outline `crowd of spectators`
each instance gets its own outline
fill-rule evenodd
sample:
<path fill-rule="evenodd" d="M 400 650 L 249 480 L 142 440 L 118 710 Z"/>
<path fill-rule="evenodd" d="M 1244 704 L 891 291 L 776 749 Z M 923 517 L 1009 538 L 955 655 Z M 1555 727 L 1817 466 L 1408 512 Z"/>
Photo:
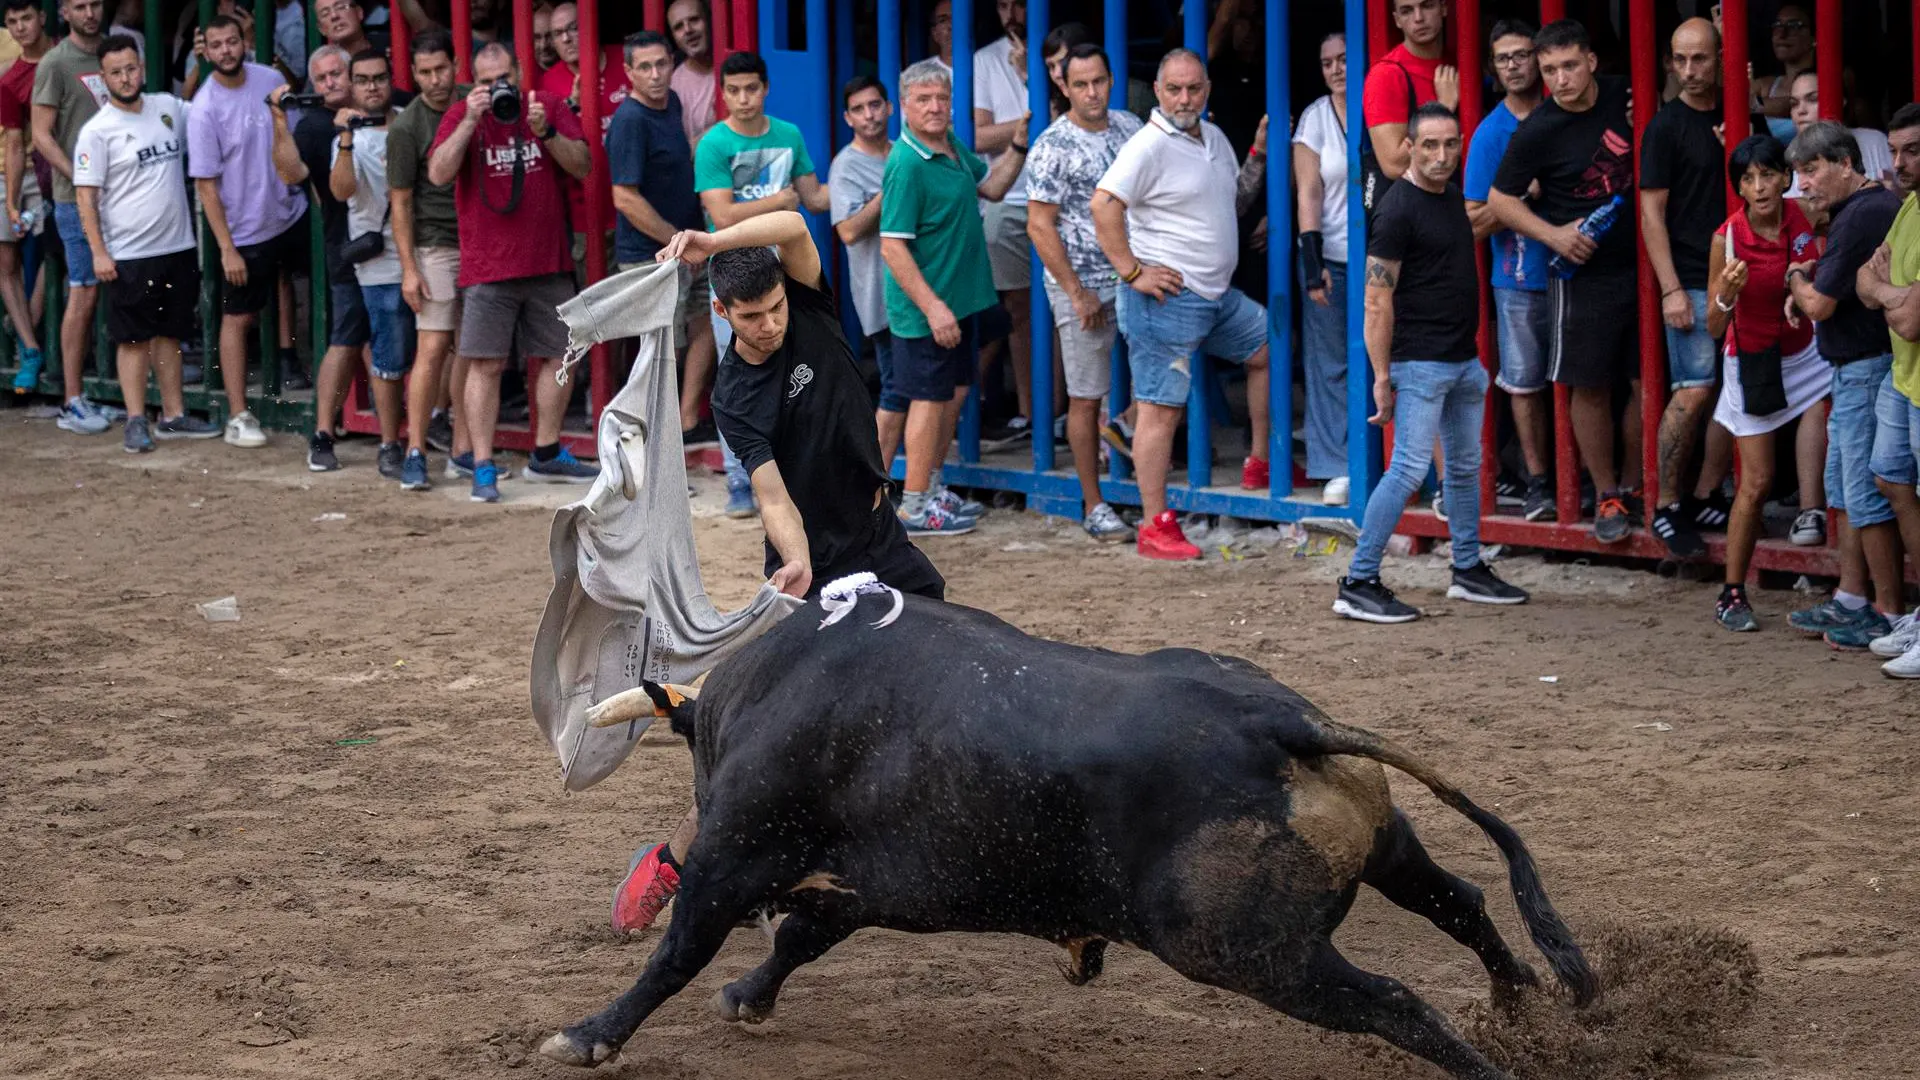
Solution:
<path fill-rule="evenodd" d="M 18 390 L 37 387 L 43 364 L 18 241 L 51 216 L 69 290 L 60 328 L 63 429 L 97 435 L 117 417 L 81 392 L 99 289 L 127 401 L 144 402 L 149 372 L 161 391 L 158 417 L 136 408 L 124 428 L 128 452 L 150 452 L 155 439 L 222 436 L 238 448 L 268 443 L 247 403 L 249 345 L 259 313 L 279 304 L 282 384 L 299 387 L 292 281 L 308 273 L 308 215 L 318 213 L 330 293 L 307 466 L 331 472 L 339 408 L 356 370 L 368 372 L 380 433 L 379 470 L 408 491 L 431 487 L 430 451 L 482 502 L 500 498 L 494 450 L 504 372 L 525 365 L 535 437 L 525 479 L 580 484 L 595 475 L 560 440 L 575 387 L 557 377 L 566 334 L 555 309 L 582 286 L 587 251 L 605 248 L 610 272 L 648 265 L 676 233 L 794 209 L 826 216 L 847 254 L 847 293 L 873 370 L 882 458 L 906 457 L 898 510 L 910 535 L 961 534 L 984 512 L 941 479 L 963 403 L 997 367 L 1015 406 L 991 440 L 1004 445 L 1052 422 L 1073 451 L 1087 535 L 1161 560 L 1199 557 L 1165 499 L 1197 350 L 1244 369 L 1247 446 L 1240 486 L 1266 489 L 1269 463 L 1267 312 L 1248 276 L 1269 238 L 1292 247 L 1301 298 L 1302 466 L 1327 506 L 1348 500 L 1347 292 L 1363 287 L 1377 422 L 1395 419 L 1393 459 L 1336 606 L 1354 617 L 1397 622 L 1416 615 L 1378 581 L 1379 551 L 1402 506 L 1439 472 L 1432 507 L 1454 530 L 1455 591 L 1472 601 L 1523 602 L 1478 559 L 1480 421 L 1489 401 L 1479 353 L 1476 245 L 1489 244 L 1502 440 L 1496 496 L 1532 522 L 1556 517 L 1549 387 L 1567 387 L 1583 489 L 1576 502 L 1600 545 L 1622 543 L 1643 520 L 1677 559 L 1705 555 L 1704 532 L 1727 530 L 1727 582 L 1715 614 L 1730 630 L 1756 627 L 1744 584 L 1767 502 L 1787 486 L 1793 544 L 1838 543 L 1843 574 L 1832 598 L 1789 621 L 1841 648 L 1896 649 L 1893 666 L 1920 667 L 1902 590 L 1903 553 L 1920 552 L 1913 445 L 1920 440 L 1920 304 L 1910 287 L 1920 263 L 1920 107 L 1901 108 L 1883 131 L 1862 125 L 1847 71 L 1847 126 L 1822 120 L 1808 13 L 1786 3 L 1770 27 L 1779 73 L 1754 80 L 1755 135 L 1724 130 L 1719 26 L 1687 19 L 1666 42 L 1666 93 L 1636 105 L 1579 23 L 1495 22 L 1485 43 L 1491 106 L 1464 139 L 1443 0 L 1389 0 L 1400 41 L 1364 73 L 1363 117 L 1347 116 L 1345 38 L 1314 42 L 1325 90 L 1295 118 L 1266 117 L 1214 92 L 1252 79 L 1259 41 L 1249 4 L 1221 0 L 1208 38 L 1212 64 L 1182 48 L 1164 53 L 1139 113 L 1109 107 L 1117 72 L 1085 26 L 1029 27 L 1021 0 L 998 0 L 1001 35 L 974 51 L 972 144 L 955 136 L 951 7 L 931 6 L 926 58 L 900 73 L 898 103 L 874 77 L 855 77 L 838 96 L 852 139 L 820 174 L 798 127 L 767 110 L 775 88 L 760 56 L 734 51 L 717 65 L 703 0 L 672 2 L 665 27 L 609 44 L 583 41 L 574 3 L 540 4 L 532 44 L 542 70 L 523 80 L 499 4 L 476 4 L 472 84 L 455 81 L 453 41 L 419 0 L 395 0 L 415 32 L 403 58 L 357 0 L 315 0 L 325 45 L 304 54 L 299 2 L 277 3 L 273 57 L 255 58 L 251 7 L 228 0 L 204 27 L 184 19 L 168 51 L 111 25 L 104 0 L 63 0 L 57 44 L 35 0 L 4 0 L 16 57 L 0 80 L 8 235 L 0 241 L 0 295 L 17 336 Z M 722 446 L 732 515 L 755 514 L 752 483 L 712 426 L 706 399 L 733 332 L 698 273 L 676 326 L 684 441 Z M 195 205 L 217 245 L 224 428 L 185 413 L 181 341 L 196 334 Z M 1655 432 L 1641 432 L 1636 250 L 1644 241 L 1664 325 L 1668 403 Z M 1035 402 L 1029 380 L 1029 297 L 1036 284 L 1049 296 L 1062 394 Z M 1286 226 L 1264 220 L 1268 127 L 1285 129 L 1297 198 Z M 1099 461 L 1131 456 L 1142 503 L 1137 529 L 1100 494 Z M 1029 144 L 1028 42 L 1044 49 L 1052 115 Z M 1133 405 L 1107 416 L 1115 339 L 1127 342 Z M 1348 129 L 1362 126 L 1360 205 L 1349 206 Z M 141 93 L 149 57 L 170 64 L 176 93 Z M 599 131 L 583 130 L 580 97 L 597 66 Z M 1369 251 L 1347 251 L 1348 215 L 1369 216 Z M 606 149 L 608 183 L 588 183 L 594 140 Z M 1657 475 L 1641 477 L 1643 438 L 1656 439 Z M 397 64 L 408 65 L 413 93 L 395 90 Z M 595 204 L 607 236 L 585 235 Z M 1632 111 L 1651 114 L 1637 146 Z"/>

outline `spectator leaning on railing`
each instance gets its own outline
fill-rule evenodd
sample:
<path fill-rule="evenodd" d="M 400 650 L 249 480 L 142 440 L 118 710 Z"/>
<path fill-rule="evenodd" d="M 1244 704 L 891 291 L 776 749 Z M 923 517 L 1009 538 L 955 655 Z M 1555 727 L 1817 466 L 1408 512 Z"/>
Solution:
<path fill-rule="evenodd" d="M 369 48 L 354 56 L 349 67 L 353 104 L 337 116 L 328 184 L 332 195 L 346 204 L 348 239 L 342 254 L 362 295 L 370 331 L 372 389 L 380 431 L 379 473 L 416 489 L 428 484 L 425 455 L 407 455 L 400 437 L 405 391 L 402 382 L 410 368 L 400 298 L 401 269 L 394 247 L 386 169 L 390 124 L 394 117 L 390 64 L 384 52 Z"/>
<path fill-rule="evenodd" d="M 99 56 L 110 104 L 80 128 L 74 156 L 77 204 L 92 255 L 89 265 L 108 291 L 107 334 L 116 346 L 119 381 L 129 412 L 122 445 L 128 453 L 152 452 L 155 439 L 217 438 L 220 429 L 185 412 L 179 341 L 194 329 L 200 282 L 193 218 L 186 194 L 185 162 L 187 106 L 171 94 L 142 94 L 146 74 L 133 38 L 116 34 L 104 40 Z M 149 370 L 160 387 L 162 406 L 160 422 L 151 426 L 144 409 Z"/>
<path fill-rule="evenodd" d="M 97 113 L 108 98 L 97 54 L 104 20 L 102 0 L 63 0 L 62 13 L 68 25 L 68 36 L 44 55 L 34 74 L 31 122 L 33 147 L 53 170 L 54 217 L 67 267 L 67 296 L 62 318 L 60 340 L 65 402 L 57 422 L 59 428 L 78 434 L 100 434 L 109 428 L 108 414 L 84 397 L 82 378 L 89 354 L 87 345 L 96 310 L 98 282 L 93 273 L 91 251 L 80 224 L 72 181 L 73 167 L 71 156 L 80 128 Z"/>
<path fill-rule="evenodd" d="M 20 50 L 20 55 L 0 78 L 0 139 L 4 144 L 4 190 L 9 227 L 0 228 L 0 296 L 13 323 L 18 367 L 12 384 L 16 394 L 30 392 L 36 387 L 44 363 L 37 333 L 38 315 L 43 303 L 30 301 L 25 289 L 21 242 L 26 235 L 41 235 L 46 211 L 43 185 L 38 181 L 38 158 L 27 144 L 32 88 L 38 63 L 54 45 L 45 32 L 45 17 L 38 0 L 7 0 L 4 5 L 6 30 Z M 44 296 L 45 273 L 36 276 L 35 301 Z"/>
<path fill-rule="evenodd" d="M 461 253 L 459 285 L 465 289 L 459 347 L 471 364 L 462 409 L 473 441 L 474 471 L 470 498 L 483 502 L 499 501 L 498 472 L 492 459 L 502 373 L 516 344 L 530 371 L 541 370 L 533 391 L 538 409 L 534 451 L 525 476 L 532 482 L 590 483 L 598 471 L 576 460 L 559 442 L 573 382 L 561 383 L 558 359 L 566 350 L 567 333 L 555 309 L 574 294 L 561 176 L 586 177 L 591 157 L 577 118 L 562 104 L 550 109 L 541 95 L 508 90 L 519 82 L 516 60 L 504 46 L 494 43 L 482 48 L 472 63 L 476 86 L 444 115 L 428 160 L 428 181 L 455 184 Z"/>

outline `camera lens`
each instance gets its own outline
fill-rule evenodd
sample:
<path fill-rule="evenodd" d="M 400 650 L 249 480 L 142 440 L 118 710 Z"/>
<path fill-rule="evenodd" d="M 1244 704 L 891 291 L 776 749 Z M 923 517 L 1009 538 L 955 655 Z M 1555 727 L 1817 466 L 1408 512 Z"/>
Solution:
<path fill-rule="evenodd" d="M 495 81 L 491 86 L 489 96 L 489 110 L 492 116 L 501 123 L 510 124 L 518 122 L 522 115 L 521 98 L 514 86 L 503 78 Z"/>

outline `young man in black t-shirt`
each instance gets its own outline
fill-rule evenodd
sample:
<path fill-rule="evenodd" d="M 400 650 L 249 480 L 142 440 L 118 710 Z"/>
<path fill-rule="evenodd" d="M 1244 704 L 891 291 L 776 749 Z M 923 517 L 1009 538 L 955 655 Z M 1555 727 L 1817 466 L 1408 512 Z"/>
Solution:
<path fill-rule="evenodd" d="M 708 263 L 715 311 L 731 325 L 732 341 L 719 363 L 711 399 L 716 426 L 749 475 L 767 534 L 766 572 L 777 588 L 793 596 L 810 596 L 835 578 L 863 571 L 904 592 L 944 599 L 944 579 L 910 542 L 886 495 L 886 472 L 879 455 L 873 403 L 840 325 L 837 305 L 826 289 L 819 255 L 801 214 L 786 210 L 753 218 L 717 232 L 682 231 L 657 256 Z"/>
<path fill-rule="evenodd" d="M 1594 534 L 1604 544 L 1627 538 L 1631 517 L 1627 504 L 1640 480 L 1640 425 L 1632 155 L 1633 135 L 1627 108 L 1629 91 L 1625 79 L 1596 77 L 1597 61 L 1583 26 L 1563 19 L 1542 28 L 1535 36 L 1535 55 L 1550 98 L 1515 130 L 1487 201 L 1502 225 L 1547 246 L 1572 266 L 1570 278 L 1550 274 L 1549 295 L 1551 320 L 1549 378 L 1571 389 L 1574 435 L 1582 458 L 1599 492 Z M 1624 423 L 1624 453 L 1616 466 L 1612 390 L 1624 377 L 1632 388 Z M 1596 241 L 1581 231 L 1582 222 L 1618 198 L 1613 225 Z M 1526 193 L 1537 179 L 1540 196 L 1529 204 Z"/>
<path fill-rule="evenodd" d="M 1408 622 L 1420 612 L 1395 598 L 1379 579 L 1380 560 L 1404 506 L 1430 470 L 1436 438 L 1443 439 L 1453 568 L 1448 597 L 1490 604 L 1519 604 L 1528 594 L 1500 580 L 1480 559 L 1479 524 L 1480 433 L 1489 380 L 1476 354 L 1479 307 L 1473 230 L 1460 189 L 1450 180 L 1462 156 L 1460 128 L 1453 112 L 1434 102 L 1415 109 L 1405 138 L 1409 169 L 1380 199 L 1370 231 L 1366 263 L 1365 340 L 1375 379 L 1373 391 L 1378 411 L 1372 422 L 1396 424 L 1392 465 L 1371 497 L 1352 564 L 1340 583 L 1333 611 L 1350 618 L 1377 623 Z"/>

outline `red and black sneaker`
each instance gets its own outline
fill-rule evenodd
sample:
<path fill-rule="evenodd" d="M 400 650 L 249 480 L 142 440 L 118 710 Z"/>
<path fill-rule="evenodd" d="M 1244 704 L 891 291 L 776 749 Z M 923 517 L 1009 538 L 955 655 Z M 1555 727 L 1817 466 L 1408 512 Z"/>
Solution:
<path fill-rule="evenodd" d="M 665 843 L 636 852 L 626 876 L 613 893 L 611 922 L 616 933 L 626 935 L 646 929 L 660 914 L 678 890 L 680 883 L 680 873 L 673 863 Z"/>

